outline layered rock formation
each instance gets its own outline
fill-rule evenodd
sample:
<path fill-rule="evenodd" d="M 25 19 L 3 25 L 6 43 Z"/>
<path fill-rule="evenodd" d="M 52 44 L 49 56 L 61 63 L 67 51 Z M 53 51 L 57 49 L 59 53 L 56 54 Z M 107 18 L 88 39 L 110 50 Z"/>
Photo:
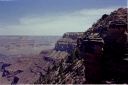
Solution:
<path fill-rule="evenodd" d="M 48 62 L 53 64 L 56 63 L 60 63 L 62 60 L 65 61 L 69 58 L 68 57 L 73 51 L 77 45 L 77 39 L 81 37 L 82 37 L 83 33 L 81 32 L 71 32 L 69 33 L 65 33 L 61 39 L 60 39 L 56 42 L 55 47 L 54 49 L 48 52 L 46 52 L 42 51 L 41 54 L 44 54 L 42 56 L 44 60 Z M 54 65 L 49 65 L 52 66 Z"/>
<path fill-rule="evenodd" d="M 84 83 L 128 83 L 127 79 L 128 75 L 127 71 L 128 66 L 128 62 L 126 58 L 128 57 L 128 37 L 127 18 L 127 13 L 128 9 L 126 8 L 119 8 L 119 9 L 113 12 L 109 15 L 105 14 L 96 22 L 98 23 L 93 24 L 92 27 L 87 30 L 81 38 L 82 39 L 77 39 L 77 44 L 72 53 L 65 59 L 67 60 L 62 60 L 60 63 L 56 64 L 51 68 L 49 68 L 45 76 L 41 74 L 39 80 L 36 80 L 38 81 L 34 83 L 46 83 L 65 84 L 63 83 L 71 84 L 75 83 L 73 84 L 79 83 L 77 84 Z M 66 51 L 70 48 L 67 48 L 63 50 L 61 48 L 61 51 Z M 126 24 L 122 26 L 122 23 L 124 23 Z M 66 35 L 63 36 L 66 37 Z M 64 41 L 59 41 L 62 42 Z"/>
<path fill-rule="evenodd" d="M 74 50 L 77 45 L 77 39 L 82 37 L 83 33 L 84 32 L 68 32 L 70 33 L 65 33 L 61 39 L 57 41 L 56 45 L 55 46 L 55 50 L 58 51 L 64 51 L 70 53 Z"/>

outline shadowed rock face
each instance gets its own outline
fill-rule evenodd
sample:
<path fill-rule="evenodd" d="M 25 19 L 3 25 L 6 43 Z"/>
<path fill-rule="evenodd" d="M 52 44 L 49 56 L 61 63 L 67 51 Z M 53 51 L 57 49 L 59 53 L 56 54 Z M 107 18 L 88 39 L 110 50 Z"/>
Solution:
<path fill-rule="evenodd" d="M 100 54 L 101 52 L 101 55 L 96 54 L 94 53 L 98 51 L 96 49 L 99 47 L 94 48 L 96 47 L 92 45 L 97 45 L 96 43 L 94 43 L 89 47 L 90 46 L 86 43 L 83 43 L 82 46 L 83 47 L 84 45 L 85 49 L 84 51 L 82 48 L 80 53 L 81 53 L 85 55 L 85 68 L 86 68 L 85 72 L 85 76 L 87 80 L 86 83 L 107 83 L 106 80 L 109 80 L 111 84 L 112 83 L 128 83 L 127 78 L 128 72 L 127 74 L 128 69 L 125 68 L 128 68 L 128 61 L 123 60 L 128 56 L 126 56 L 127 52 L 127 46 L 128 40 L 127 42 L 128 37 L 127 32 L 127 19 L 126 21 L 127 11 L 128 9 L 125 9 L 121 8 L 113 12 L 108 16 L 105 15 L 105 17 L 103 15 L 102 17 L 97 23 L 92 26 L 93 27 L 89 29 L 88 32 L 85 33 L 85 38 L 84 36 L 83 41 L 86 40 L 88 40 L 88 42 L 92 41 L 91 39 L 93 35 L 94 40 L 98 37 L 102 38 L 104 42 L 103 45 L 98 44 L 98 45 L 102 46 L 101 47 L 99 51 Z M 90 51 L 90 50 L 88 49 L 92 48 L 93 50 Z M 98 43 L 100 42 L 98 41 L 94 41 Z M 87 63 L 90 62 L 91 60 L 91 63 Z M 103 51 L 100 50 L 104 49 L 103 50 Z M 88 51 L 89 50 L 87 53 L 85 52 Z M 104 19 L 102 18 L 104 17 Z M 91 44 L 90 42 L 89 44 Z M 98 60 L 98 64 L 97 62 Z"/>
<path fill-rule="evenodd" d="M 52 68 L 48 70 L 46 75 L 42 75 L 36 83 L 49 83 L 62 84 L 66 84 L 64 83 L 70 84 L 75 83 L 73 84 L 92 83 L 128 83 L 127 78 L 124 77 L 128 77 L 128 73 L 126 68 L 128 68 L 128 61 L 125 61 L 128 59 L 123 59 L 127 57 L 128 51 L 128 30 L 126 27 L 120 28 L 119 27 L 117 28 L 112 29 L 109 27 L 111 22 L 120 21 L 127 23 L 127 8 L 119 8 L 119 9 L 113 12 L 109 15 L 106 14 L 101 17 L 102 18 L 98 20 L 97 23 L 93 24 L 92 27 L 87 30 L 84 34 L 80 40 L 78 39 L 77 45 L 74 49 L 70 56 L 64 61 L 63 60 L 58 64 L 54 65 L 53 68 Z M 68 36 L 69 38 L 69 35 L 66 36 L 66 33 L 63 38 L 64 38 Z"/>

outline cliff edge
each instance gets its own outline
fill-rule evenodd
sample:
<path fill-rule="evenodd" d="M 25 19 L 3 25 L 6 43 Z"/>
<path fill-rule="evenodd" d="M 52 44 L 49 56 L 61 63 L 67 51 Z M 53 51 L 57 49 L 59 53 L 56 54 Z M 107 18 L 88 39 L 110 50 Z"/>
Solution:
<path fill-rule="evenodd" d="M 47 71 L 46 75 L 40 75 L 40 78 L 34 83 L 42 84 L 40 83 L 47 84 L 75 84 L 94 83 L 128 83 L 127 79 L 128 75 L 128 60 L 127 62 L 128 54 L 128 32 L 127 23 L 128 25 L 127 18 L 128 14 L 127 13 L 128 9 L 126 8 L 118 8 L 120 9 L 116 10 L 109 15 L 105 14 L 96 22 L 98 23 L 93 24 L 91 28 L 90 28 L 79 38 L 77 38 L 76 43 L 76 47 L 72 50 L 72 54 L 68 55 L 66 59 L 62 60 L 57 64 L 56 64 L 51 68 Z M 62 45 L 64 40 L 61 40 L 56 44 L 61 46 Z M 70 42 L 69 41 L 73 42 L 71 39 L 66 42 Z M 69 48 L 65 48 L 67 49 L 65 51 L 69 50 Z M 65 34 L 63 37 L 67 37 Z M 57 49 L 58 51 L 58 48 L 54 48 Z"/>

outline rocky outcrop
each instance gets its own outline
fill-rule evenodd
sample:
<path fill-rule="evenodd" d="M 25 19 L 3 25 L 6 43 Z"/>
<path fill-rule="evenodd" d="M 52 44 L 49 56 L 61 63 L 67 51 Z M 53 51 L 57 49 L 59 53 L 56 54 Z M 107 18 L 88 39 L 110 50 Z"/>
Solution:
<path fill-rule="evenodd" d="M 93 26 L 86 32 L 85 33 L 83 40 L 82 38 L 82 43 L 79 54 L 84 54 L 82 55 L 85 59 L 85 66 L 86 70 L 85 71 L 86 83 L 108 83 L 105 81 L 109 80 L 109 83 L 128 83 L 127 79 L 128 73 L 127 74 L 128 69 L 125 68 L 128 68 L 128 61 L 123 60 L 127 57 L 127 46 L 128 42 L 127 21 L 127 8 L 119 8 L 119 9 L 113 12 L 109 15 L 103 15 L 102 18 L 97 21 L 97 23 L 93 24 Z M 90 45 L 92 41 L 92 37 L 93 39 L 93 43 L 90 47 L 88 44 L 89 43 Z M 97 38 L 102 38 L 99 40 L 94 41 Z M 103 42 L 100 41 L 103 40 Z M 99 45 L 98 47 L 96 46 Z M 87 43 L 85 42 L 89 42 Z M 100 42 L 102 43 L 99 43 Z M 98 49 L 100 50 L 97 50 Z"/>
<path fill-rule="evenodd" d="M 56 64 L 51 68 L 49 68 L 45 76 L 41 72 L 40 77 L 35 83 L 39 83 L 37 84 L 44 83 L 63 84 L 68 83 L 66 84 L 71 84 L 94 83 L 128 83 L 127 79 L 128 75 L 127 70 L 128 72 L 128 63 L 127 59 L 128 49 L 128 38 L 127 19 L 127 13 L 128 9 L 126 8 L 119 8 L 119 9 L 113 12 L 109 15 L 105 14 L 96 22 L 98 23 L 93 24 L 92 27 L 87 30 L 81 38 L 82 39 L 77 39 L 77 44 L 76 48 L 74 48 L 73 52 L 65 59 L 67 60 L 62 60 L 60 63 Z M 63 38 L 65 38 L 66 35 L 65 34 Z M 125 25 L 121 25 L 124 24 L 125 22 Z"/>
<path fill-rule="evenodd" d="M 84 32 L 68 32 L 64 34 L 63 37 L 64 38 L 69 38 L 74 40 L 78 40 L 77 39 L 82 37 L 83 33 Z"/>
<path fill-rule="evenodd" d="M 75 48 L 77 45 L 77 39 L 82 37 L 83 33 L 81 32 L 68 32 L 70 33 L 65 33 L 62 38 L 58 40 L 55 46 L 55 50 L 58 51 L 66 51 L 67 53 L 71 53 Z"/>

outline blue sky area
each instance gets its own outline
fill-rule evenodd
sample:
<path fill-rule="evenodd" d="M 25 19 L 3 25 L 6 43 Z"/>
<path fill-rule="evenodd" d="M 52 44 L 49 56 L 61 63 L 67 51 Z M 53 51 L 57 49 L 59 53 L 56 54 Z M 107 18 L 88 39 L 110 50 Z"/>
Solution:
<path fill-rule="evenodd" d="M 90 26 L 104 14 L 108 14 L 120 7 L 127 7 L 127 0 L 0 0 L 0 35 L 61 35 L 66 32 L 79 32 L 87 30 Z"/>

